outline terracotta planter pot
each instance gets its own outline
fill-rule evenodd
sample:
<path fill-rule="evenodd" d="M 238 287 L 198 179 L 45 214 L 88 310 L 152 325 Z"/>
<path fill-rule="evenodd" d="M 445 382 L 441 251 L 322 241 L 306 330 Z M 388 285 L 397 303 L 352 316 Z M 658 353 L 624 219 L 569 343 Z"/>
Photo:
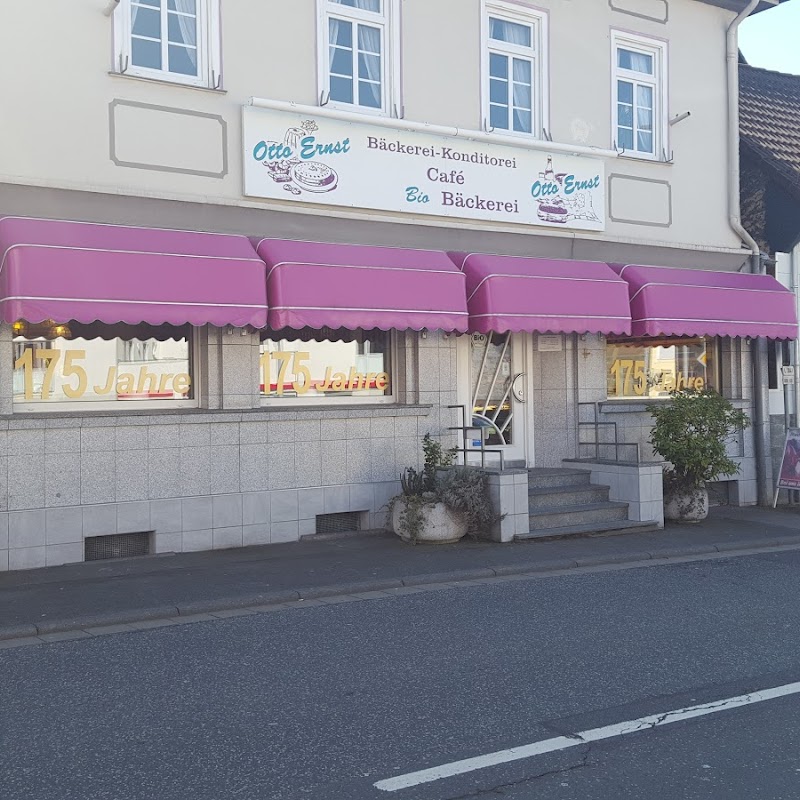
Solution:
<path fill-rule="evenodd" d="M 697 523 L 707 518 L 709 506 L 708 493 L 704 486 L 693 490 L 668 491 L 664 498 L 664 518 L 672 521 Z"/>
<path fill-rule="evenodd" d="M 422 527 L 417 536 L 417 542 L 432 544 L 447 544 L 457 542 L 466 534 L 468 525 L 462 515 L 452 511 L 443 503 L 426 503 L 422 508 L 422 513 L 424 520 Z M 392 529 L 404 541 L 411 541 L 409 537 L 401 530 L 401 515 L 405 512 L 406 506 L 405 498 L 400 497 L 395 501 L 392 516 Z"/>

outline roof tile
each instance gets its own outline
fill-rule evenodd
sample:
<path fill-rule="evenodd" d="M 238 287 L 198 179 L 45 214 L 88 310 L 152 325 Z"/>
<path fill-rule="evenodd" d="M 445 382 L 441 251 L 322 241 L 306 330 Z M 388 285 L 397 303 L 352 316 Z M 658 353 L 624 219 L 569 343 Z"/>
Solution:
<path fill-rule="evenodd" d="M 741 64 L 739 68 L 740 82 L 740 133 L 742 141 L 754 151 L 768 166 L 788 183 L 800 196 L 800 75 L 785 74 Z"/>

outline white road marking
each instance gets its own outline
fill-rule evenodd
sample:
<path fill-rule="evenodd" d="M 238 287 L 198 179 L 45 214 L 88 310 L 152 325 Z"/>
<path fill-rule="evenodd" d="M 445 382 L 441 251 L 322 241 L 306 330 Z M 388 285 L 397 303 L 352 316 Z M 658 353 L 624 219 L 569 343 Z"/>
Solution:
<path fill-rule="evenodd" d="M 374 784 L 377 789 L 388 792 L 393 792 L 419 785 L 519 760 L 647 730 L 682 721 L 791 695 L 800 693 L 800 681 L 782 686 L 703 704 L 652 715 L 580 732 L 572 735 L 557 737 L 522 746 L 512 748 L 382 780 Z"/>

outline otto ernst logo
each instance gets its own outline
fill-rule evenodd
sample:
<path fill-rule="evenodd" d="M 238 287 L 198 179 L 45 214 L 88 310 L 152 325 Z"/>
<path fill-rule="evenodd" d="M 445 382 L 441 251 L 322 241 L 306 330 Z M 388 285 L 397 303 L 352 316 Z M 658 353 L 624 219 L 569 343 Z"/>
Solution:
<path fill-rule="evenodd" d="M 296 196 L 304 192 L 319 193 L 332 191 L 337 188 L 339 179 L 338 174 L 332 167 L 317 158 L 324 156 L 341 154 L 350 152 L 350 138 L 334 142 L 320 142 L 314 134 L 319 128 L 313 120 L 306 120 L 298 127 L 291 127 L 287 129 L 282 142 L 261 140 L 253 149 L 253 158 L 262 163 L 267 170 L 270 178 L 277 184 L 283 185 L 284 190 Z"/>
<path fill-rule="evenodd" d="M 548 156 L 546 169 L 531 186 L 531 194 L 538 207 L 538 218 L 544 222 L 565 224 L 574 220 L 585 220 L 600 223 L 600 219 L 593 209 L 592 198 L 593 191 L 600 188 L 600 175 L 587 179 L 578 179 L 574 174 L 554 172 L 552 156 Z"/>

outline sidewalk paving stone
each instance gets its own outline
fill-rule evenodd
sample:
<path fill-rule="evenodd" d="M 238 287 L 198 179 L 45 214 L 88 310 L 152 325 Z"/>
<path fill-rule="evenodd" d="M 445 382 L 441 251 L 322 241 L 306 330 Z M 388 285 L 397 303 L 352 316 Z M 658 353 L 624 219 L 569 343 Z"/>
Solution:
<path fill-rule="evenodd" d="M 800 516 L 796 511 L 726 507 L 713 509 L 707 521 L 694 525 L 668 525 L 664 530 L 503 544 L 466 540 L 454 545 L 411 546 L 384 532 L 296 543 L 68 565 L 34 570 L 0 573 L 0 640 L 15 640 L 56 635 L 93 628 L 127 625 L 139 630 L 203 619 L 215 619 L 282 609 L 320 606 L 372 596 L 385 597 L 457 586 L 465 581 L 500 582 L 573 569 L 677 558 L 800 546 Z"/>

